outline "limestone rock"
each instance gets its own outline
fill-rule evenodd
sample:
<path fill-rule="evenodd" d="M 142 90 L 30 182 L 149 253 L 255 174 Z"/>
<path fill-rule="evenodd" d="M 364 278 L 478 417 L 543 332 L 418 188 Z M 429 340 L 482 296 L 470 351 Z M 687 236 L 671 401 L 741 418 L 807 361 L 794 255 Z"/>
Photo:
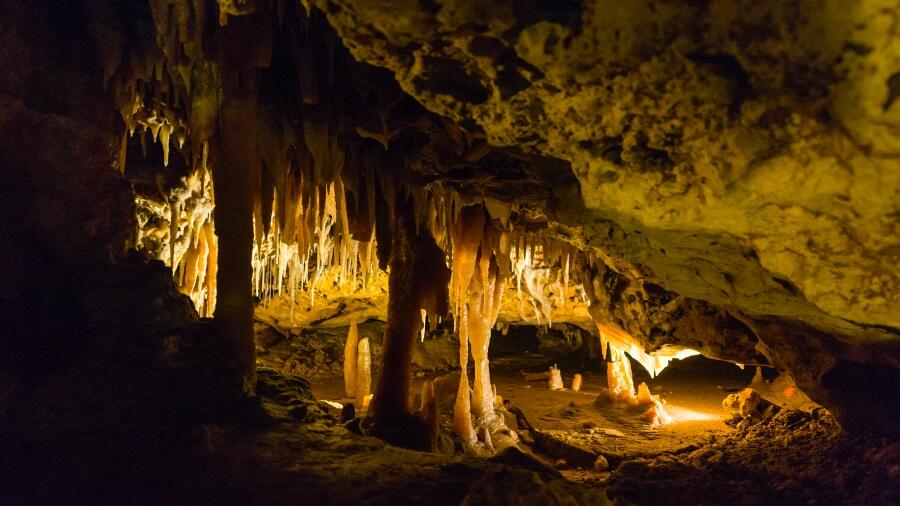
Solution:
<path fill-rule="evenodd" d="M 878 381 L 852 386 L 842 380 L 850 371 L 874 366 L 890 385 L 900 379 L 899 196 L 900 105 L 896 83 L 900 40 L 889 28 L 897 9 L 873 0 L 853 4 L 827 3 L 801 9 L 773 0 L 731 3 L 574 2 L 541 4 L 518 10 L 513 4 L 463 0 L 382 10 L 365 0 L 317 0 L 354 58 L 389 69 L 403 88 L 428 108 L 482 134 L 490 144 L 524 152 L 532 160 L 557 159 L 547 200 L 533 209 L 523 202 L 521 212 L 581 246 L 602 266 L 590 309 L 638 338 L 651 350 L 669 343 L 694 348 L 710 356 L 751 364 L 766 363 L 791 372 L 811 398 L 833 409 L 844 423 L 863 429 L 889 430 L 900 413 L 866 392 L 877 389 Z M 874 425 L 856 418 L 855 412 L 888 410 Z"/>

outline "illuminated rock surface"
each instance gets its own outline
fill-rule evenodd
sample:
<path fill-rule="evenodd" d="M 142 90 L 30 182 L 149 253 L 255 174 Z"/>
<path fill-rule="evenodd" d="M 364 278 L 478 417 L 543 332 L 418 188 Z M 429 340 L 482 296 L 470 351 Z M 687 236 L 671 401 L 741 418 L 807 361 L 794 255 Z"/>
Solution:
<path fill-rule="evenodd" d="M 654 349 L 672 342 L 712 355 L 752 363 L 759 360 L 794 371 L 798 385 L 848 423 L 871 427 L 873 420 L 855 420 L 855 413 L 878 404 L 875 382 L 850 395 L 849 371 L 872 363 L 897 385 L 900 301 L 898 259 L 900 173 L 896 159 L 900 142 L 900 104 L 896 99 L 900 41 L 891 28 L 896 9 L 875 0 L 794 8 L 777 1 L 685 4 L 572 2 L 556 5 L 459 1 L 385 9 L 380 2 L 341 0 L 320 3 L 354 57 L 391 70 L 403 88 L 431 110 L 482 130 L 489 143 L 564 160 L 577 181 L 553 187 L 554 205 L 524 211 L 601 259 L 602 291 L 594 293 L 598 312 Z M 897 412 L 873 423 L 886 428 Z"/>

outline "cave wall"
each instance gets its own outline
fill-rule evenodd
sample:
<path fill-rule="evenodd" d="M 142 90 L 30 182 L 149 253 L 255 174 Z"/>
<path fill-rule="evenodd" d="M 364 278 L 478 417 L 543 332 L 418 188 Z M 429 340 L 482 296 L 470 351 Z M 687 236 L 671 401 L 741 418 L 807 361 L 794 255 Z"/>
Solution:
<path fill-rule="evenodd" d="M 106 492 L 125 496 L 166 472 L 162 453 L 174 447 L 188 448 L 184 438 L 203 422 L 220 418 L 234 408 L 235 381 L 225 366 L 229 359 L 227 350 L 199 320 L 190 300 L 176 289 L 169 270 L 162 262 L 150 261 L 131 249 L 136 232 L 134 193 L 117 168 L 117 154 L 122 128 L 108 91 L 104 89 L 82 2 L 7 2 L 0 6 L 0 57 L 5 69 L 0 75 L 0 204 L 3 216 L 0 227 L 0 473 L 6 478 L 0 490 L 0 502 L 15 504 L 29 494 L 29 502 L 72 500 Z M 111 492 L 104 488 L 117 479 L 122 488 Z"/>
<path fill-rule="evenodd" d="M 90 317 L 78 305 L 85 282 L 82 269 L 102 268 L 122 260 L 135 231 L 134 200 L 130 187 L 113 168 L 116 122 L 109 97 L 102 91 L 89 44 L 78 30 L 77 20 L 83 20 L 80 4 L 57 10 L 42 2 L 31 5 L 4 5 L 2 60 L 7 62 L 0 83 L 3 187 L 2 268 L 5 328 L 4 337 L 6 366 L 16 366 L 30 349 L 53 355 L 55 346 L 72 347 L 83 335 L 65 336 L 79 330 Z"/>

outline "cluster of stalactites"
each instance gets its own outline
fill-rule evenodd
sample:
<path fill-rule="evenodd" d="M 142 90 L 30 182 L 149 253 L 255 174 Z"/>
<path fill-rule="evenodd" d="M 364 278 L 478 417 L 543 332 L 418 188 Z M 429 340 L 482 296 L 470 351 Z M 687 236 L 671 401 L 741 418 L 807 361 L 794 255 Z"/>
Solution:
<path fill-rule="evenodd" d="M 422 210 L 422 220 L 430 230 L 438 243 L 448 255 L 451 265 L 455 265 L 458 246 L 452 235 L 454 223 L 460 222 L 462 209 L 473 206 L 483 208 L 493 226 L 492 239 L 492 249 L 498 269 L 498 276 L 516 287 L 520 319 L 540 325 L 552 325 L 554 313 L 559 309 L 568 310 L 576 298 L 586 301 L 586 295 L 580 284 L 572 282 L 570 264 L 575 255 L 571 245 L 538 231 L 526 230 L 510 218 L 516 208 L 515 204 L 501 203 L 490 200 L 480 201 L 467 199 L 454 190 L 433 183 L 418 196 L 414 195 L 417 210 Z M 459 287 L 451 290 L 451 298 L 455 299 L 459 292 Z M 454 314 L 458 316 L 459 304 L 454 304 Z"/>
<path fill-rule="evenodd" d="M 520 317 L 524 320 L 552 326 L 555 310 L 560 309 L 564 310 L 571 306 L 573 297 L 585 298 L 583 289 L 577 284 L 570 283 L 570 272 L 571 246 L 555 239 L 543 238 L 539 235 L 524 233 L 516 234 L 514 230 L 503 234 L 500 243 L 500 250 L 509 260 L 510 276 L 514 277 L 519 306 Z"/>
<path fill-rule="evenodd" d="M 192 174 L 181 180 L 181 184 L 168 192 L 162 202 L 138 197 L 136 203 L 138 223 L 138 248 L 149 256 L 163 261 L 172 268 L 174 280 L 181 291 L 190 297 L 201 316 L 211 316 L 215 308 L 218 243 L 212 218 L 214 204 L 211 180 L 207 170 Z"/>
<path fill-rule="evenodd" d="M 299 192 L 293 199 L 279 199 L 276 194 L 266 233 L 258 221 L 254 219 L 255 241 L 252 259 L 254 294 L 262 300 L 287 293 L 295 301 L 298 290 L 309 295 L 310 305 L 314 305 L 317 292 L 350 293 L 368 290 L 377 272 L 374 232 L 368 241 L 358 241 L 352 237 L 341 182 L 325 185 L 324 191 L 313 191 L 308 195 Z M 286 202 L 290 207 L 282 213 L 279 209 L 279 202 Z M 287 217 L 283 222 L 279 216 Z"/>
<path fill-rule="evenodd" d="M 213 10 L 207 1 L 149 0 L 152 27 L 144 18 L 132 15 L 119 3 L 106 1 L 87 2 L 88 25 L 98 60 L 103 69 L 104 86 L 112 92 L 115 104 L 125 125 L 121 143 L 119 169 L 124 171 L 127 138 L 138 134 L 145 149 L 148 141 L 161 142 L 164 165 L 168 165 L 172 145 L 182 150 L 190 139 L 191 166 L 196 167 L 204 163 L 207 151 L 206 143 L 213 135 L 219 103 L 220 77 L 218 67 L 204 53 L 204 40 L 208 27 L 207 20 Z"/>
<path fill-rule="evenodd" d="M 612 325 L 595 322 L 598 328 L 602 353 L 605 360 L 607 356 L 607 347 L 614 353 L 623 352 L 627 353 L 636 361 L 654 378 L 674 359 L 680 359 L 699 354 L 699 352 L 688 348 L 664 346 L 661 349 L 647 353 L 642 343 L 636 338 Z"/>

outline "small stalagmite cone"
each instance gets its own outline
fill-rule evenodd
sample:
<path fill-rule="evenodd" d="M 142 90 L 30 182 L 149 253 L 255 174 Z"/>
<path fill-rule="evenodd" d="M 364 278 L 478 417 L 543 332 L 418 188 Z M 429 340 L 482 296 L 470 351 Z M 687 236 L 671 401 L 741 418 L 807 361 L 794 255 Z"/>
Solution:
<path fill-rule="evenodd" d="M 355 398 L 357 385 L 357 360 L 359 339 L 356 321 L 353 321 L 349 329 L 344 351 L 344 363 L 343 365 L 344 373 L 345 393 L 348 398 Z"/>
<path fill-rule="evenodd" d="M 358 416 L 365 416 L 365 407 L 364 400 L 371 394 L 371 354 L 369 340 L 368 338 L 364 338 L 358 341 L 357 356 L 357 372 L 356 395 L 356 404 L 358 407 Z"/>
<path fill-rule="evenodd" d="M 581 374 L 575 374 L 572 381 L 571 388 L 572 392 L 577 392 L 581 390 L 583 379 Z"/>
<path fill-rule="evenodd" d="M 652 395 L 647 384 L 642 382 L 638 388 L 638 393 L 636 399 L 637 404 L 642 405 L 654 405 L 655 396 Z"/>
<path fill-rule="evenodd" d="M 549 374 L 548 385 L 550 390 L 560 390 L 564 389 L 563 381 L 561 375 L 561 371 L 555 365 L 550 367 Z"/>
<path fill-rule="evenodd" d="M 423 383 L 421 397 L 421 404 L 419 410 L 419 415 L 428 430 L 429 449 L 435 450 L 437 443 L 437 436 L 440 429 L 440 420 L 441 418 L 439 408 L 437 404 L 433 380 L 427 380 Z"/>
<path fill-rule="evenodd" d="M 364 396 L 362 400 L 362 412 L 363 414 L 367 413 L 372 401 L 374 394 L 369 394 L 365 396 Z"/>

